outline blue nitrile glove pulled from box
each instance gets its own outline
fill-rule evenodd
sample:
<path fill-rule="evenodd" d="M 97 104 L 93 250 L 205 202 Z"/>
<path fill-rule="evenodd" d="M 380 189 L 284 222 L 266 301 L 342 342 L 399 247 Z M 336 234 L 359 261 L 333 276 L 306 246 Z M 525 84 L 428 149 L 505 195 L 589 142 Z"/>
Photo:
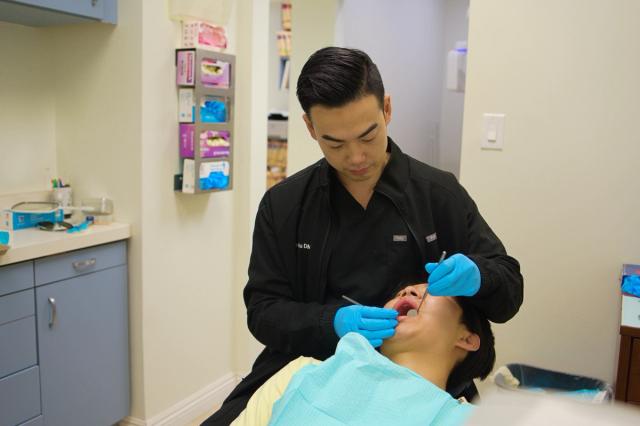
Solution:
<path fill-rule="evenodd" d="M 637 297 L 640 297 L 640 276 L 634 275 L 624 276 L 622 286 L 622 291 Z"/>
<path fill-rule="evenodd" d="M 217 189 L 222 189 L 226 188 L 229 184 L 229 176 L 220 171 L 212 171 L 208 176 L 204 178 L 200 178 L 200 187 L 202 190 Z"/>
<path fill-rule="evenodd" d="M 428 293 L 435 296 L 472 296 L 476 294 L 480 288 L 481 282 L 481 277 L 479 269 L 475 263 L 469 258 L 462 254 L 456 254 L 440 263 L 427 263 L 425 266 L 426 271 L 430 274 L 428 281 Z"/>
<path fill-rule="evenodd" d="M 350 305 L 338 309 L 334 318 L 334 328 L 338 337 L 342 337 L 349 332 L 355 332 L 363 336 L 370 342 L 373 347 L 378 347 L 382 344 L 383 340 L 393 336 L 397 322 L 397 317 L 398 313 L 397 310 L 359 305 Z"/>

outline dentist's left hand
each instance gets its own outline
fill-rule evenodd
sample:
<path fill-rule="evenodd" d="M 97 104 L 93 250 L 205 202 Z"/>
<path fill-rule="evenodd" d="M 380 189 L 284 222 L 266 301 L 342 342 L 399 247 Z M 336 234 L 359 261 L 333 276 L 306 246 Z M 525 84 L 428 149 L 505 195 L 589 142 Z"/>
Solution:
<path fill-rule="evenodd" d="M 383 340 L 388 338 L 394 335 L 398 312 L 396 310 L 376 307 L 357 305 L 350 305 L 338 309 L 334 318 L 334 328 L 338 337 L 342 337 L 349 332 L 356 332 L 367 338 L 374 348 L 381 346 Z"/>

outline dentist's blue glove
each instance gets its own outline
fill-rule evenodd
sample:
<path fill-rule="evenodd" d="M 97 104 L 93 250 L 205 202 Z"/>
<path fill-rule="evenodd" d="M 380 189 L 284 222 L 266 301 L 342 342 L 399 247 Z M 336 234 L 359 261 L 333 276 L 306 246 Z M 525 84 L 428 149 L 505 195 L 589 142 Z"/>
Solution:
<path fill-rule="evenodd" d="M 342 337 L 349 332 L 356 332 L 367 338 L 373 347 L 379 347 L 383 340 L 393 336 L 397 323 L 397 317 L 398 313 L 397 310 L 359 305 L 350 305 L 338 309 L 334 318 L 334 328 L 338 336 Z"/>
<path fill-rule="evenodd" d="M 462 254 L 456 254 L 440 263 L 427 263 L 425 266 L 426 271 L 430 274 L 428 281 L 428 293 L 435 296 L 472 296 L 476 294 L 480 288 L 481 282 L 481 277 L 480 272 L 476 264 L 469 258 Z"/>

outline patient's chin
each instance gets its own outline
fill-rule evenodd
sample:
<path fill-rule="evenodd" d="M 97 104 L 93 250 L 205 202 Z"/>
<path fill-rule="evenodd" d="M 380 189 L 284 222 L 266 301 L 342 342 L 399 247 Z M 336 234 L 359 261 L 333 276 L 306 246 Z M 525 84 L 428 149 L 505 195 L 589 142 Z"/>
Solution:
<path fill-rule="evenodd" d="M 389 356 L 396 353 L 405 352 L 413 347 L 418 337 L 418 329 L 412 324 L 401 324 L 396 327 L 396 332 L 391 338 L 384 340 L 380 350 L 384 355 Z"/>

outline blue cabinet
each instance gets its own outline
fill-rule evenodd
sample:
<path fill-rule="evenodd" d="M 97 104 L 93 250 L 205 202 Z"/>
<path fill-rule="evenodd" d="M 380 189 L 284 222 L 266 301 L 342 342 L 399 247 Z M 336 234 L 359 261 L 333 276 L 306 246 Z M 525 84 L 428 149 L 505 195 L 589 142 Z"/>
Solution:
<path fill-rule="evenodd" d="M 128 271 L 124 265 L 36 288 L 37 319 L 42 397 L 42 413 L 47 425 L 56 426 L 112 425 L 129 414 L 129 376 L 127 319 L 128 313 L 126 280 Z"/>
<path fill-rule="evenodd" d="M 0 426 L 32 425 L 63 426 L 85 425 L 106 426 L 114 424 L 129 414 L 129 382 L 128 317 L 126 243 L 121 241 L 0 268 Z"/>
<path fill-rule="evenodd" d="M 0 425 L 5 426 L 13 426 L 39 416 L 40 412 L 39 375 L 37 366 L 33 366 L 25 370 L 21 370 L 9 376 L 0 379 Z"/>
<path fill-rule="evenodd" d="M 23 25 L 39 27 L 87 22 L 101 22 L 115 24 L 117 20 L 117 0 L 0 0 L 0 21 L 11 22 Z"/>

